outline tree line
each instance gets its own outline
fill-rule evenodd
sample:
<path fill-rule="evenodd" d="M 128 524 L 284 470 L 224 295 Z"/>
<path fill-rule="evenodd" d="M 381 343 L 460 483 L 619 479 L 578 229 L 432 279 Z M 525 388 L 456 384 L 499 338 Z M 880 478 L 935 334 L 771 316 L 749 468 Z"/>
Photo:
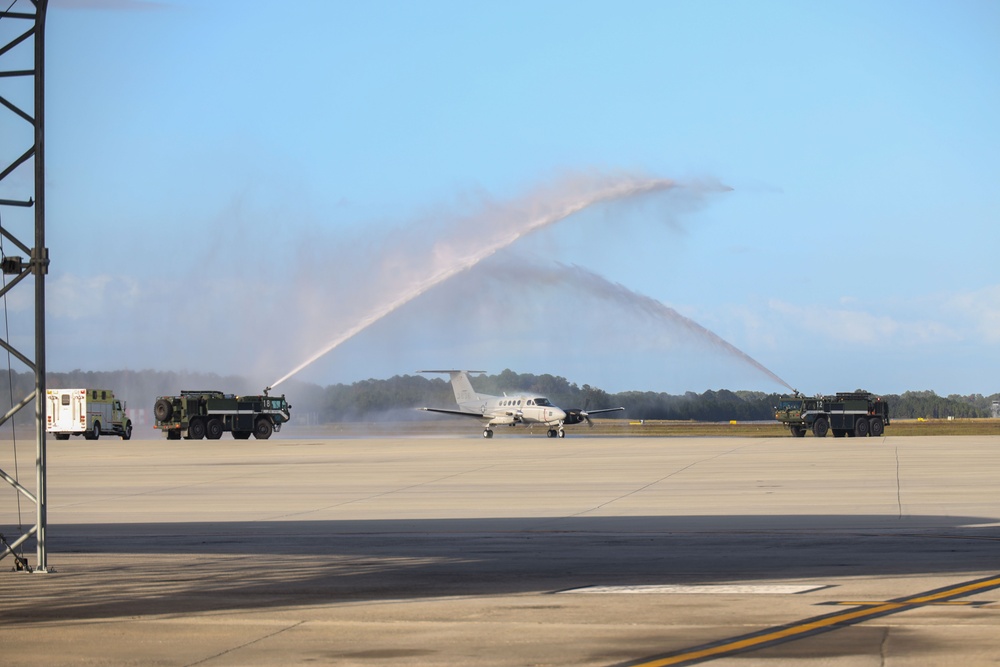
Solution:
<path fill-rule="evenodd" d="M 508 369 L 498 374 L 471 377 L 476 392 L 497 395 L 514 392 L 537 393 L 563 408 L 626 407 L 624 413 L 610 413 L 607 417 L 634 420 L 771 421 L 781 394 L 755 391 L 708 390 L 702 393 L 689 392 L 679 395 L 647 391 L 608 392 L 585 383 L 581 387 L 561 376 L 516 373 Z M 292 405 L 292 423 L 305 424 L 368 421 L 405 421 L 431 418 L 430 414 L 417 411 L 418 407 L 455 407 L 454 395 L 447 378 L 403 375 L 385 379 L 370 379 L 348 384 L 320 385 L 292 380 L 279 387 Z M 184 373 L 147 370 L 102 372 L 75 370 L 67 373 L 55 372 L 47 374 L 47 387 L 111 388 L 119 398 L 127 401 L 134 420 L 152 427 L 152 406 L 158 396 L 178 394 L 181 389 L 214 389 L 237 394 L 258 394 L 261 390 L 242 377 L 199 373 Z M 990 418 L 992 401 L 1000 400 L 1000 392 L 986 397 L 980 394 L 939 396 L 934 391 L 912 391 L 881 396 L 889 405 L 891 418 Z M 4 412 L 30 392 L 34 385 L 33 373 L 8 372 L 7 382 L 0 381 L 0 406 Z M 20 412 L 16 422 L 28 424 L 34 410 L 28 409 Z"/>

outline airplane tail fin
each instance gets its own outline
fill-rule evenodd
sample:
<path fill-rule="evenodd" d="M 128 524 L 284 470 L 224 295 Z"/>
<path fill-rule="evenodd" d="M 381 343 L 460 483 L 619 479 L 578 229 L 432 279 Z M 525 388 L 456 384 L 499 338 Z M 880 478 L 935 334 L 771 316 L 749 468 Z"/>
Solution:
<path fill-rule="evenodd" d="M 449 374 L 452 387 L 455 394 L 456 402 L 460 405 L 464 402 L 475 401 L 479 400 L 479 396 L 472 387 L 469 377 L 469 373 L 485 373 L 485 371 L 445 370 L 423 370 L 418 373 L 445 373 Z"/>

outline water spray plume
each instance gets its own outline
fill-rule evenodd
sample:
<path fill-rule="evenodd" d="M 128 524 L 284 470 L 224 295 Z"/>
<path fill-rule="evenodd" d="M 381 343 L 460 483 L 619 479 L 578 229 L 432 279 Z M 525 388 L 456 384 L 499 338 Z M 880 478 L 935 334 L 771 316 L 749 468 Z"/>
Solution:
<path fill-rule="evenodd" d="M 594 273 L 580 267 L 573 267 L 573 276 L 578 280 L 582 277 L 591 288 L 596 285 L 601 289 L 590 292 L 602 293 L 605 297 L 618 303 L 630 304 L 653 316 L 680 326 L 715 347 L 737 358 L 758 370 L 779 384 L 794 391 L 790 384 L 785 381 L 746 353 L 695 321 L 681 314 L 674 309 L 653 298 L 637 293 L 618 283 L 613 283 Z"/>
<path fill-rule="evenodd" d="M 397 297 L 373 308 L 354 325 L 330 341 L 322 348 L 286 374 L 271 384 L 273 389 L 358 334 L 429 290 L 458 274 L 471 268 L 530 233 L 559 222 L 570 216 L 597 204 L 625 199 L 647 194 L 669 190 L 676 187 L 676 183 L 668 179 L 623 178 L 568 201 L 554 204 L 554 209 L 525 220 L 513 220 L 499 229 L 509 229 L 509 232 L 468 251 L 456 248 L 458 255 L 444 266 L 422 279 Z"/>
<path fill-rule="evenodd" d="M 574 289 L 585 293 L 590 300 L 599 299 L 634 312 L 640 313 L 653 320 L 687 332 L 694 338 L 751 366 L 782 386 L 794 391 L 788 383 L 750 356 L 712 331 L 656 299 L 637 292 L 619 283 L 614 282 L 588 269 L 575 265 L 567 265 L 557 262 L 553 265 L 516 262 L 494 267 L 491 272 L 491 279 L 504 284 L 517 280 L 536 285 L 543 285 Z"/>

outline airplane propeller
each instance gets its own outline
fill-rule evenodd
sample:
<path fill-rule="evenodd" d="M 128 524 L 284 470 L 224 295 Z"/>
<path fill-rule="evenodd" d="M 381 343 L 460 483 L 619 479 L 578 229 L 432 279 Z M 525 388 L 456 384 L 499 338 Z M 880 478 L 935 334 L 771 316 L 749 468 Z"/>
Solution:
<path fill-rule="evenodd" d="M 566 416 L 564 423 L 568 425 L 579 424 L 585 420 L 592 429 L 593 423 L 589 415 L 585 410 L 577 408 L 565 409 Z"/>

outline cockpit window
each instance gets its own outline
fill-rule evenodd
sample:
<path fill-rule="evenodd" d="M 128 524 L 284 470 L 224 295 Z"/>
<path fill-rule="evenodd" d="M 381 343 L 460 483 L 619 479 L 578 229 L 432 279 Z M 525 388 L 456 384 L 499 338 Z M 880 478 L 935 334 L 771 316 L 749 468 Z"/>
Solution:
<path fill-rule="evenodd" d="M 540 398 L 542 397 L 534 399 L 535 404 L 539 406 L 551 406 L 551 404 L 547 398 Z"/>

